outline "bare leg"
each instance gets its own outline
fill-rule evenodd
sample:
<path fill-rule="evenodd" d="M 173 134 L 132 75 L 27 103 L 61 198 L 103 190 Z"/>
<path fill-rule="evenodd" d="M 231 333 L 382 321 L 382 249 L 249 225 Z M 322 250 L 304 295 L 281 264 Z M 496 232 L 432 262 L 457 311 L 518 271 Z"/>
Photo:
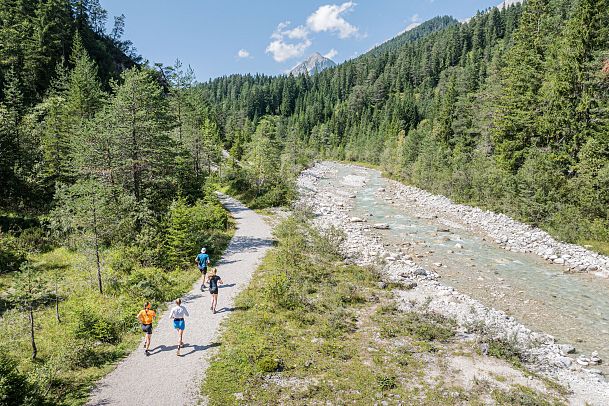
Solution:
<path fill-rule="evenodd" d="M 145 345 L 146 351 L 148 351 L 151 343 L 151 334 L 146 334 L 146 347 Z"/>
<path fill-rule="evenodd" d="M 218 294 L 212 294 L 212 309 L 215 314 L 216 310 Z"/>
<path fill-rule="evenodd" d="M 179 342 L 177 348 L 177 353 L 178 357 L 180 355 L 180 351 L 182 343 L 182 336 L 183 330 L 178 329 Z"/>

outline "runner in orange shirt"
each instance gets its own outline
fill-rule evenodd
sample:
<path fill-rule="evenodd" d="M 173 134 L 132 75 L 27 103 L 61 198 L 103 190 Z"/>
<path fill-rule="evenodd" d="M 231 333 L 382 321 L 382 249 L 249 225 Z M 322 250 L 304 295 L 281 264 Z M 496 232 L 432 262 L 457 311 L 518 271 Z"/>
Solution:
<path fill-rule="evenodd" d="M 152 325 L 153 321 L 156 316 L 156 313 L 153 309 L 152 311 L 150 302 L 145 302 L 144 309 L 140 311 L 137 317 L 141 324 L 142 331 L 145 333 L 145 339 L 144 343 L 145 351 L 145 355 L 149 356 L 149 350 L 152 332 Z"/>

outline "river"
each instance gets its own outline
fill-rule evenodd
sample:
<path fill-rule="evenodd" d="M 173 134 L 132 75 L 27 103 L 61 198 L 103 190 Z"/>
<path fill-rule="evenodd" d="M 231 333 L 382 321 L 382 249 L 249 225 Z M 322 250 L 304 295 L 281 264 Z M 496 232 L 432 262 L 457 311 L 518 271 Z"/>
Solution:
<path fill-rule="evenodd" d="M 507 251 L 481 233 L 470 230 L 451 219 L 450 230 L 440 219 L 426 218 L 420 215 L 420 208 L 385 199 L 378 192 L 380 188 L 388 188 L 389 182 L 377 171 L 337 164 L 335 172 L 321 181 L 320 186 L 338 191 L 346 188 L 344 178 L 356 175 L 366 177 L 366 183 L 360 188 L 348 188 L 349 193 L 354 192 L 352 215 L 367 218 L 369 223 L 387 223 L 390 227 L 389 231 L 369 230 L 382 236 L 383 241 L 412 256 L 417 263 L 440 274 L 443 283 L 471 296 L 487 306 L 502 310 L 530 328 L 553 335 L 560 342 L 574 344 L 579 353 L 589 354 L 596 350 L 602 358 L 609 360 L 609 280 L 591 275 L 567 273 L 563 267 L 549 263 L 536 255 Z"/>

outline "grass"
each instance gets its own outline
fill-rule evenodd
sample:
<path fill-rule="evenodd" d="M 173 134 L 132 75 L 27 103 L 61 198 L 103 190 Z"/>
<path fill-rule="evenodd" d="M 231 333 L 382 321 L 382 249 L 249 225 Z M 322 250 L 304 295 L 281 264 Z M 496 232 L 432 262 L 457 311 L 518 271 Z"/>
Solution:
<path fill-rule="evenodd" d="M 81 405 L 86 401 L 92 384 L 113 369 L 116 362 L 136 348 L 141 341 L 141 334 L 136 316 L 145 300 L 150 300 L 156 310 L 163 310 L 165 302 L 180 296 L 189 290 L 201 274 L 194 268 L 184 271 L 167 271 L 155 268 L 136 267 L 128 270 L 122 269 L 120 261 L 114 263 L 112 259 L 123 255 L 115 249 L 104 253 L 104 266 L 103 275 L 105 290 L 103 295 L 98 293 L 95 269 L 91 255 L 71 251 L 65 248 L 59 248 L 47 253 L 31 255 L 30 261 L 36 265 L 42 278 L 52 291 L 57 280 L 61 321 L 56 320 L 54 301 L 46 301 L 35 309 L 37 360 L 31 361 L 28 313 L 9 306 L 0 317 L 0 351 L 17 362 L 19 371 L 25 374 L 42 397 L 52 405 Z M 14 275 L 0 275 L 0 298 L 8 295 Z M 231 228 L 219 238 L 225 246 L 233 232 Z"/>
<path fill-rule="evenodd" d="M 455 323 L 434 313 L 407 312 L 397 309 L 392 291 L 378 287 L 379 275 L 370 269 L 343 264 L 332 243 L 309 227 L 303 219 L 292 217 L 283 222 L 275 231 L 279 244 L 268 253 L 249 286 L 235 299 L 238 310 L 230 315 L 221 332 L 221 345 L 208 370 L 202 389 L 211 405 L 262 404 L 373 404 L 381 402 L 430 405 L 485 404 L 494 396 L 512 396 L 519 399 L 520 388 L 500 391 L 496 385 L 476 391 L 468 391 L 445 365 L 446 358 L 459 346 L 454 337 Z M 554 399 L 553 395 L 543 395 L 548 399 Z"/>
<path fill-rule="evenodd" d="M 609 242 L 605 241 L 587 240 L 581 241 L 581 245 L 591 250 L 599 253 L 604 255 L 608 255 L 609 257 Z"/>

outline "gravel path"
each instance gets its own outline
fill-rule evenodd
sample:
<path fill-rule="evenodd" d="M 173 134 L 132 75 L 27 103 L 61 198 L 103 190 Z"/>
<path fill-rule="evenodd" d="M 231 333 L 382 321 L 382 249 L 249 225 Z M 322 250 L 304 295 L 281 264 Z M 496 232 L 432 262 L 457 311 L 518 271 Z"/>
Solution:
<path fill-rule="evenodd" d="M 224 195 L 220 195 L 221 202 L 231 213 L 237 223 L 237 230 L 218 266 L 218 275 L 222 277 L 224 284 L 220 290 L 217 309 L 218 313 L 214 315 L 210 310 L 210 295 L 207 290 L 201 293 L 199 281 L 184 299 L 184 304 L 192 316 L 187 318 L 184 339 L 185 346 L 180 357 L 176 356 L 176 346 L 177 336 L 167 313 L 163 314 L 152 336 L 151 355 L 146 357 L 141 346 L 120 363 L 117 368 L 98 383 L 92 392 L 88 405 L 192 405 L 200 401 L 199 389 L 210 359 L 210 349 L 222 345 L 217 341 L 217 334 L 221 321 L 233 311 L 234 298 L 248 283 L 254 270 L 272 243 L 271 229 L 260 216 L 237 201 Z"/>

